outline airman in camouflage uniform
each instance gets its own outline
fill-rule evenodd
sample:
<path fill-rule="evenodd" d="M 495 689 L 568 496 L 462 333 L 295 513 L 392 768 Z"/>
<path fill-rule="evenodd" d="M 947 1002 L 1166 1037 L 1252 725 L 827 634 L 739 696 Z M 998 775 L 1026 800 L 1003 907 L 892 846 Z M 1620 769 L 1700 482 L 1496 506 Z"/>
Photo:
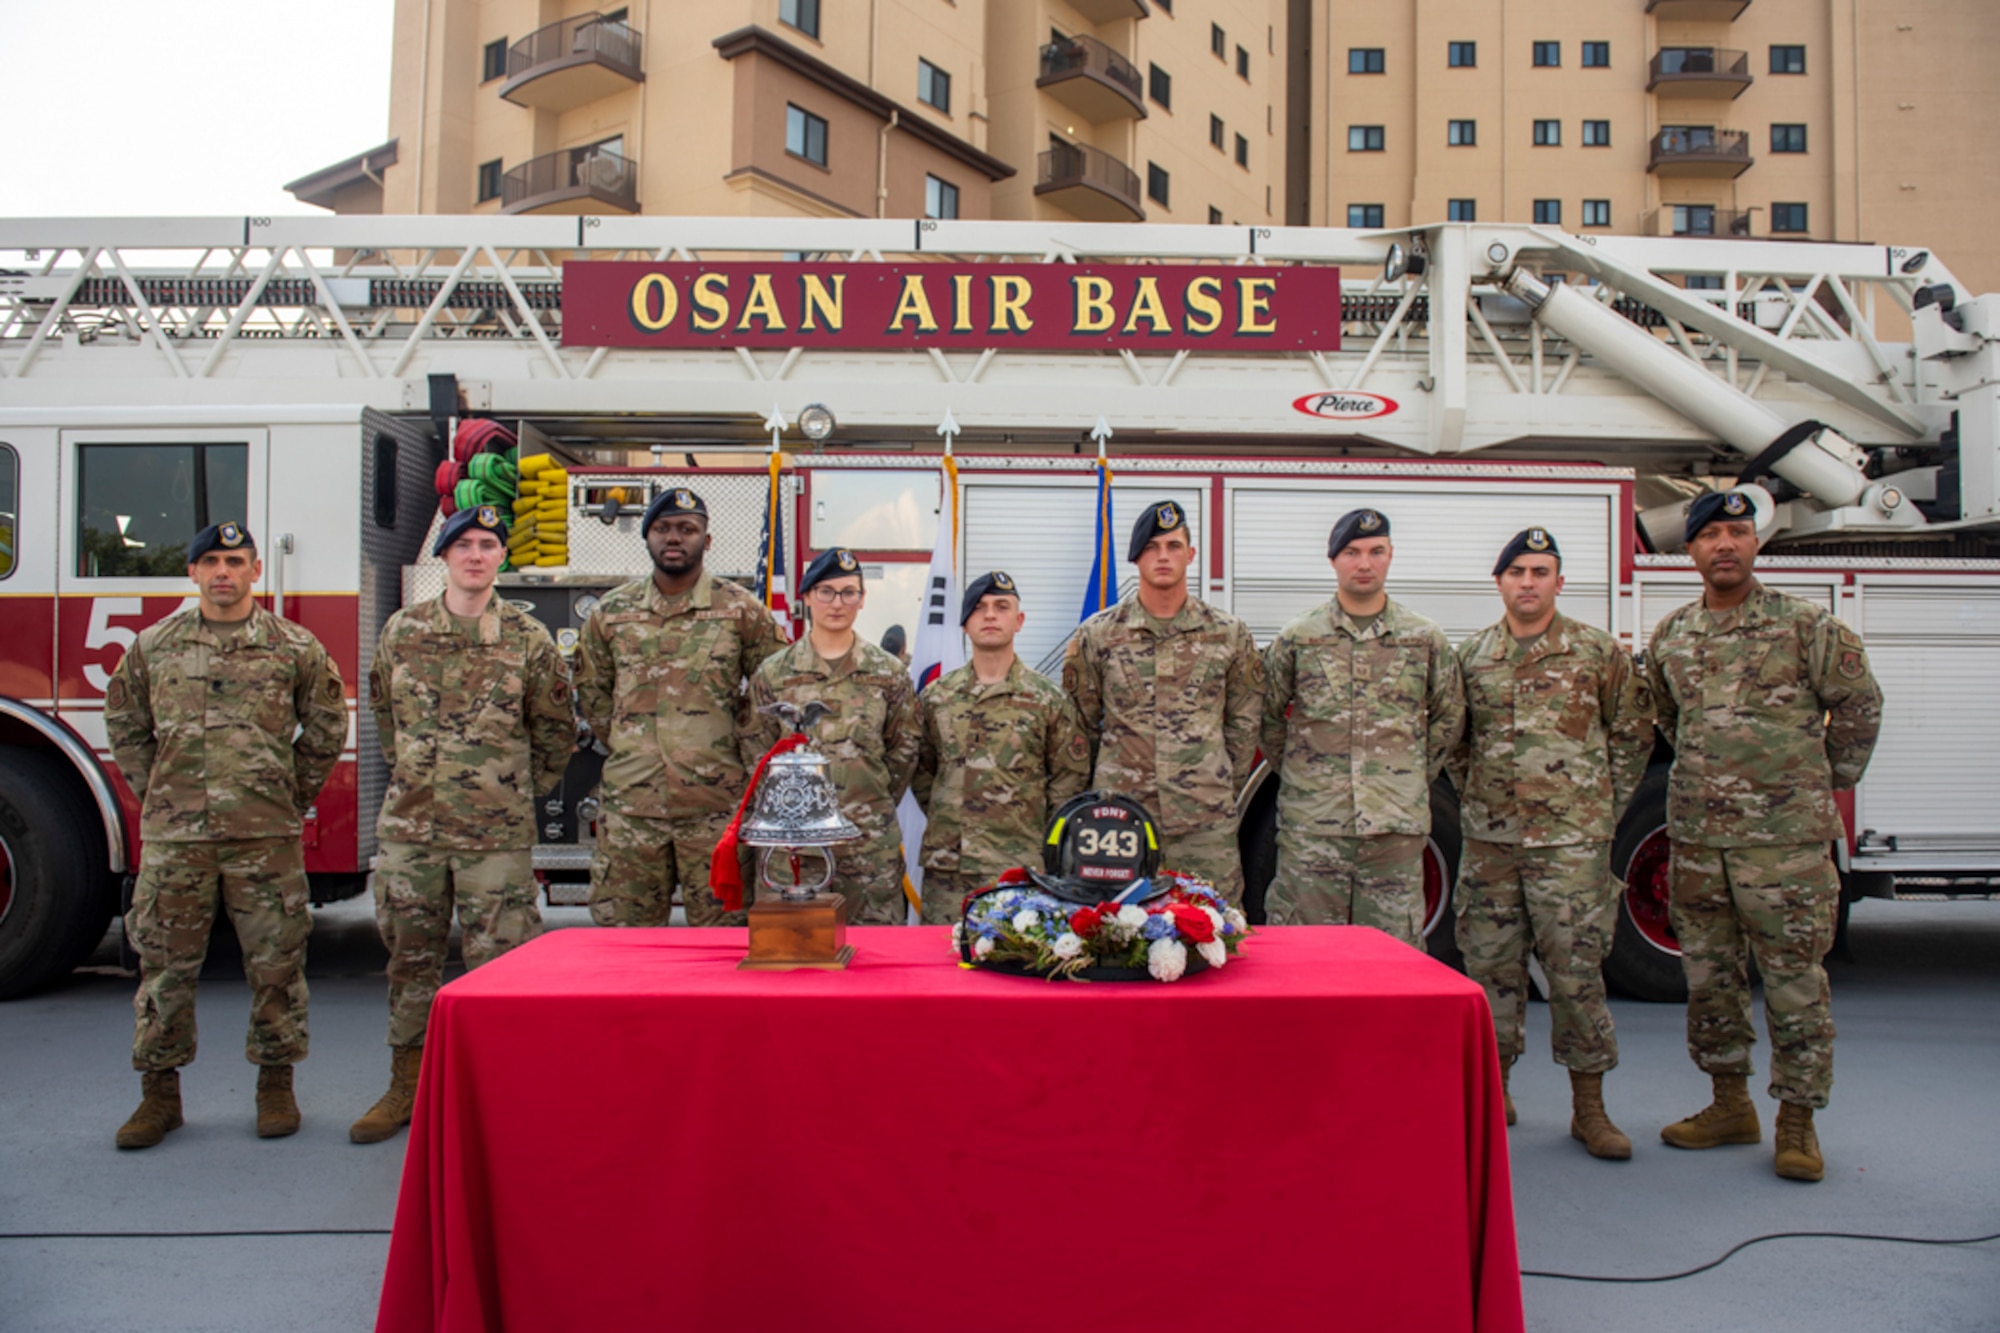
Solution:
<path fill-rule="evenodd" d="M 910 785 L 920 749 L 921 728 L 913 686 L 902 661 L 856 635 L 851 626 L 863 603 L 860 564 L 846 548 L 832 548 L 817 558 L 800 579 L 801 592 L 811 609 L 812 629 L 785 650 L 767 659 L 751 681 L 754 752 L 760 754 L 781 739 L 781 723 L 761 709 L 780 700 L 802 706 L 817 699 L 830 711 L 810 732 L 818 750 L 827 757 L 829 777 L 839 794 L 841 813 L 860 830 L 862 838 L 835 846 L 836 871 L 828 890 L 846 896 L 850 920 L 860 924 L 903 924 L 908 916 L 901 834 L 895 809 Z"/>
<path fill-rule="evenodd" d="M 1504 1072 L 1522 1054 L 1529 951 L 1539 956 L 1548 979 L 1554 1059 L 1570 1070 L 1576 1111 L 1571 1131 L 1595 1157 L 1629 1159 L 1632 1146 L 1602 1107 L 1602 1076 L 1617 1064 L 1617 1044 L 1601 971 L 1614 923 L 1617 883 L 1609 873 L 1609 850 L 1618 820 L 1643 776 L 1653 745 L 1652 709 L 1644 681 L 1615 638 L 1557 612 L 1561 558 L 1554 536 L 1530 527 L 1503 549 L 1494 576 L 1507 610 L 1503 619 L 1461 643 L 1457 651 L 1468 709 L 1468 728 L 1448 767 L 1459 796 L 1464 845 L 1455 896 L 1456 936 L 1469 975 L 1487 990 Z"/>
<path fill-rule="evenodd" d="M 1456 660 L 1439 626 L 1387 597 L 1384 586 L 1392 555 L 1388 518 L 1372 508 L 1344 514 L 1329 536 L 1329 555 L 1338 583 L 1337 597 L 1288 623 L 1265 652 L 1267 684 L 1262 721 L 1262 753 L 1279 774 L 1277 870 L 1265 900 L 1270 924 L 1354 924 L 1375 927 L 1419 949 L 1423 947 L 1422 853 L 1430 828 L 1429 790 L 1464 728 L 1464 709 Z"/>
<path fill-rule="evenodd" d="M 936 679 L 918 695 L 923 737 L 912 789 L 927 815 L 920 860 L 923 875 L 922 921 L 946 925 L 958 919 L 965 895 L 992 884 L 1005 869 L 1038 864 L 1041 843 L 1055 810 L 1085 787 L 1090 771 L 1089 747 L 1071 699 L 1056 684 L 1025 666 L 1014 653 L 1013 640 L 1024 619 L 1012 578 L 998 570 L 972 581 L 964 595 L 961 623 L 973 644 L 973 661 Z"/>
<path fill-rule="evenodd" d="M 245 1056 L 258 1067 L 258 1134 L 270 1138 L 294 1133 L 300 1124 L 290 1068 L 309 1053 L 304 951 L 310 928 L 300 822 L 337 764 L 348 731 L 344 687 L 335 663 L 312 633 L 255 605 L 250 594 L 262 570 L 251 533 L 237 522 L 204 528 L 188 547 L 189 573 L 200 589 L 200 603 L 140 632 L 106 688 L 105 723 L 113 755 L 141 806 L 141 865 L 124 928 L 141 961 L 132 1062 L 143 1074 L 144 1100 L 116 1136 L 120 1148 L 148 1148 L 182 1123 L 177 1070 L 196 1057 L 196 989 L 218 903 L 236 929 L 253 1000 Z"/>
<path fill-rule="evenodd" d="M 1067 650 L 1062 677 L 1095 752 L 1090 787 L 1135 799 L 1152 815 L 1163 839 L 1163 866 L 1210 882 L 1233 904 L 1241 903 L 1244 887 L 1237 837 L 1237 798 L 1254 765 L 1264 686 L 1264 671 L 1251 632 L 1242 621 L 1187 594 L 1187 570 L 1197 554 L 1184 510 L 1174 502 L 1149 505 L 1134 526 L 1126 558 L 1140 567 L 1140 585 L 1131 597 L 1095 614 L 1079 627 Z"/>
<path fill-rule="evenodd" d="M 462 929 L 465 964 L 474 969 L 540 933 L 532 855 L 536 834 L 533 801 L 559 782 L 577 735 L 566 668 L 547 629 L 494 592 L 494 580 L 506 555 L 505 523 L 493 505 L 459 509 L 442 527 L 433 550 L 447 562 L 448 590 L 439 597 L 395 612 L 383 629 L 370 672 L 370 704 L 390 771 L 377 827 L 380 843 L 373 876 L 377 923 L 389 952 L 387 969 L 392 1077 L 389 1091 L 350 1128 L 350 1139 L 363 1144 L 386 1140 L 409 1120 L 431 1005 L 443 978 L 454 906 Z"/>
<path fill-rule="evenodd" d="M 1746 1089 L 1754 1038 L 1745 947 L 1761 972 L 1772 1048 L 1770 1094 L 1780 1101 L 1775 1168 L 1781 1177 L 1818 1181 L 1824 1169 L 1811 1116 L 1829 1100 L 1834 1030 L 1823 958 L 1833 939 L 1840 887 L 1828 847 L 1844 834 L 1833 793 L 1856 786 L 1873 751 L 1883 703 L 1858 634 L 1807 602 L 1767 590 L 1751 574 L 1757 545 L 1752 500 L 1734 490 L 1706 494 L 1689 507 L 1688 548 L 1705 583 L 1703 599 L 1669 612 L 1650 640 L 1647 667 L 1663 730 L 1676 748 L 1668 791 L 1668 830 L 1672 848 L 1670 910 L 1689 984 L 1688 1039 L 1691 1057 L 1715 1082 L 1713 1104 L 1662 1131 L 1665 1142 L 1690 1149 L 1761 1141 L 1760 1125 Z"/>
<path fill-rule="evenodd" d="M 642 531 L 656 566 L 654 577 L 625 585 L 604 596 L 581 630 L 576 658 L 576 693 L 582 714 L 608 752 L 601 782 L 602 813 L 591 868 L 591 918 L 601 926 L 663 926 L 668 924 L 677 886 L 691 926 L 743 925 L 747 916 L 724 911 L 707 887 L 710 859 L 748 782 L 749 765 L 760 752 L 748 734 L 744 683 L 785 639 L 768 609 L 747 590 L 712 578 L 703 565 L 710 541 L 706 505 L 693 491 L 674 489 L 663 492 L 646 511 Z"/>

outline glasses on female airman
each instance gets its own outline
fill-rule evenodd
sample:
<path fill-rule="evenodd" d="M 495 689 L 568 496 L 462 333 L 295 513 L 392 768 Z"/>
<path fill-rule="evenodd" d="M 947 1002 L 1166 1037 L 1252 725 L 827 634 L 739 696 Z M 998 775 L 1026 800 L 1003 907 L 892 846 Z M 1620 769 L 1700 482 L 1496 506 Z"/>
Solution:
<path fill-rule="evenodd" d="M 822 584 L 814 587 L 809 591 L 809 596 L 816 601 L 829 604 L 837 602 L 849 605 L 858 604 L 863 598 L 864 590 L 860 588 L 833 588 Z"/>

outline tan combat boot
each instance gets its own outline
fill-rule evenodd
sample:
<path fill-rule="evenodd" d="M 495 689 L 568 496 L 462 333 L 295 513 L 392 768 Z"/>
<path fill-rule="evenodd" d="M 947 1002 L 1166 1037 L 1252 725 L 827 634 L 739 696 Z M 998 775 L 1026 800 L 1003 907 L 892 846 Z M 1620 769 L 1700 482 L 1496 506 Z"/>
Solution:
<path fill-rule="evenodd" d="M 359 1144 L 375 1143 L 388 1139 L 410 1122 L 423 1047 L 419 1046 L 392 1046 L 392 1075 L 388 1091 L 350 1127 L 350 1141 Z"/>
<path fill-rule="evenodd" d="M 1817 1182 L 1823 1179 L 1824 1165 L 1813 1123 L 1813 1109 L 1808 1106 L 1781 1102 L 1775 1128 L 1775 1170 L 1778 1177 L 1805 1182 Z"/>
<path fill-rule="evenodd" d="M 1517 1122 L 1517 1114 L 1508 1085 L 1515 1058 L 1503 1058 L 1501 1062 L 1502 1071 L 1504 1112 L 1506 1125 L 1512 1128 Z"/>
<path fill-rule="evenodd" d="M 1692 1116 L 1664 1127 L 1660 1137 L 1669 1145 L 1687 1149 L 1703 1149 L 1732 1144 L 1755 1144 L 1761 1142 L 1761 1129 L 1755 1108 L 1748 1095 L 1746 1075 L 1714 1074 L 1712 1080 L 1714 1091 L 1712 1104 Z"/>
<path fill-rule="evenodd" d="M 301 1115 L 293 1093 L 293 1069 L 291 1065 L 260 1066 L 256 1094 L 257 1120 L 256 1132 L 259 1138 L 285 1137 L 296 1133 L 300 1127 Z"/>
<path fill-rule="evenodd" d="M 1573 1117 L 1570 1129 L 1572 1137 L 1583 1143 L 1592 1157 L 1611 1160 L 1628 1160 L 1632 1154 L 1632 1143 L 1609 1118 L 1603 1102 L 1601 1073 L 1584 1073 L 1572 1070 L 1570 1074 L 1573 1096 Z"/>
<path fill-rule="evenodd" d="M 141 1149 L 159 1144 L 167 1133 L 182 1126 L 183 1118 L 177 1069 L 147 1072 L 142 1075 L 143 1100 L 117 1132 L 115 1142 L 119 1149 Z"/>

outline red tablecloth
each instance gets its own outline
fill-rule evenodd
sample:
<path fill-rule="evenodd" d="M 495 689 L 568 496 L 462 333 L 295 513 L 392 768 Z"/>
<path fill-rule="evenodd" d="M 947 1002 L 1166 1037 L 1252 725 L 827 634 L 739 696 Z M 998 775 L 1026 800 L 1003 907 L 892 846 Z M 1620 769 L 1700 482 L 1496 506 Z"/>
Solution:
<path fill-rule="evenodd" d="M 1520 1330 L 1523 1323 L 1499 1074 L 1484 996 L 1465 978 L 1370 929 L 1267 928 L 1226 968 L 1171 984 L 1064 984 L 968 971 L 952 964 L 942 928 L 853 929 L 858 955 L 847 973 L 738 971 L 744 930 L 567 930 L 549 934 L 444 988 L 432 1018 L 378 1321 L 378 1330 L 868 1329 L 1167 1329 Z"/>

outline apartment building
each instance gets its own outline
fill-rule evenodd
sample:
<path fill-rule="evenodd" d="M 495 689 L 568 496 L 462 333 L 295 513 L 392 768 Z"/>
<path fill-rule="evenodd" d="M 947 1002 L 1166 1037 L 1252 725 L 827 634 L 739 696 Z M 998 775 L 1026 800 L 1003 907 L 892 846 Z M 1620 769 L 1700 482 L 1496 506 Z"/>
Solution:
<path fill-rule="evenodd" d="M 1292 88 L 1294 114 L 1309 147 L 1305 199 L 1294 199 L 1295 221 L 1373 228 L 1445 220 L 1547 223 L 1573 232 L 1898 242 L 1933 246 L 1981 290 L 2000 284 L 1990 236 L 2000 154 L 1986 130 L 2000 110 L 2000 89 L 1987 68 L 2000 49 L 2000 5 L 1950 0 L 1401 0 L 1311 0 L 1309 86 Z"/>
<path fill-rule="evenodd" d="M 289 184 L 296 198 L 344 213 L 636 213 L 1274 223 L 1285 216 L 1284 0 L 646 0 L 596 9 L 575 0 L 398 0 L 395 18 L 389 142 Z"/>

